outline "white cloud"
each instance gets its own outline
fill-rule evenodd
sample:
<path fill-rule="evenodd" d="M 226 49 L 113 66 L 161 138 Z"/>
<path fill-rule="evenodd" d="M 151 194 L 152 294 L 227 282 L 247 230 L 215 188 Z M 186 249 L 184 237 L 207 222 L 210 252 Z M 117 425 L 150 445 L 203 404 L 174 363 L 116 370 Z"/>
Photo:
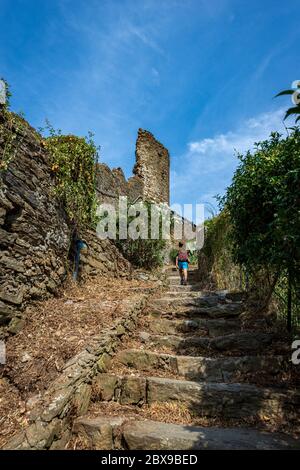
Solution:
<path fill-rule="evenodd" d="M 252 148 L 255 142 L 262 140 L 268 137 L 271 132 L 275 130 L 284 131 L 284 128 L 282 120 L 284 114 L 284 110 L 280 109 L 278 111 L 265 113 L 253 118 L 249 119 L 241 126 L 237 130 L 217 135 L 212 138 L 206 138 L 196 141 L 188 143 L 188 156 L 200 154 L 213 158 L 217 154 L 232 154 L 235 152 L 243 152 Z"/>
<path fill-rule="evenodd" d="M 149 36 L 151 35 L 146 34 L 146 32 L 140 28 L 138 28 L 132 25 L 128 25 L 128 32 L 135 36 L 142 41 L 142 43 L 160 54 L 164 55 L 164 52 L 162 48 L 158 45 L 154 39 Z"/>
<path fill-rule="evenodd" d="M 245 121 L 239 125 L 236 129 L 210 137 L 192 141 L 187 144 L 187 151 L 179 157 L 175 157 L 173 163 L 173 167 L 171 176 L 172 186 L 175 201 L 192 202 L 208 202 L 217 205 L 213 196 L 217 194 L 223 194 L 225 189 L 230 183 L 233 174 L 238 164 L 237 153 L 242 153 L 254 147 L 254 143 L 268 138 L 272 131 L 278 131 L 285 134 L 285 128 L 282 120 L 284 115 L 284 109 L 278 109 L 278 110 L 261 114 Z"/>

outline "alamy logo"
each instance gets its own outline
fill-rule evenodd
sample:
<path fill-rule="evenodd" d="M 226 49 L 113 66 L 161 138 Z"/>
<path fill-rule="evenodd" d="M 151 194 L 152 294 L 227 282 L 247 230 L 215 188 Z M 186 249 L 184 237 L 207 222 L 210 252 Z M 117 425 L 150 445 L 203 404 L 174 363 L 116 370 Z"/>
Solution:
<path fill-rule="evenodd" d="M 300 104 L 300 80 L 295 80 L 292 84 L 291 88 L 295 90 L 293 94 L 291 96 L 292 101 L 296 106 Z"/>
<path fill-rule="evenodd" d="M 6 102 L 6 85 L 4 81 L 0 79 L 0 104 L 5 104 Z"/>
<path fill-rule="evenodd" d="M 292 350 L 295 350 L 292 354 L 291 362 L 295 365 L 299 365 L 300 363 L 300 340 L 294 340 L 292 344 Z"/>
<path fill-rule="evenodd" d="M 180 240 L 184 239 L 195 244 L 195 249 L 202 249 L 204 240 L 204 204 L 198 204 L 194 205 L 190 204 L 174 204 L 170 207 L 165 204 L 156 204 L 152 203 L 148 205 L 141 201 L 128 205 L 128 201 L 126 196 L 120 196 L 118 206 L 107 203 L 100 204 L 97 209 L 97 214 L 99 218 L 97 226 L 97 234 L 100 239 L 118 239 L 122 240 L 131 239 L 131 240 L 144 239 L 159 240 L 157 239 L 169 240 L 173 238 L 175 240 Z M 191 222 L 194 218 L 195 222 Z"/>

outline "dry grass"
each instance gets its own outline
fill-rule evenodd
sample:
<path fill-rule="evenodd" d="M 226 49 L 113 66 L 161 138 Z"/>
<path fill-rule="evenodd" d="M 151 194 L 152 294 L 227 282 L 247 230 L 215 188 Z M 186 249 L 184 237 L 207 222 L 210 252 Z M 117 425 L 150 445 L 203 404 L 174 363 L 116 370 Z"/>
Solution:
<path fill-rule="evenodd" d="M 6 343 L 7 357 L 7 363 L 2 372 L 3 377 L 7 375 L 10 379 L 25 396 L 44 390 L 51 381 L 56 378 L 67 360 L 68 360 L 85 347 L 93 336 L 102 332 L 103 328 L 111 326 L 116 319 L 121 317 L 134 301 L 138 300 L 142 293 L 141 287 L 146 288 L 153 286 L 153 283 L 120 279 L 112 279 L 98 278 L 89 281 L 82 285 L 70 284 L 60 297 L 37 303 L 27 311 L 27 319 L 24 329 L 17 335 L 9 338 Z"/>
<path fill-rule="evenodd" d="M 284 419 L 273 416 L 268 416 L 262 412 L 246 418 L 230 419 L 218 416 L 218 417 L 197 416 L 193 410 L 187 404 L 174 402 L 153 403 L 149 405 L 136 406 L 132 405 L 121 405 L 116 402 L 102 402 L 92 404 L 89 413 L 89 417 L 96 417 L 100 415 L 111 416 L 120 416 L 128 420 L 132 419 L 149 420 L 168 423 L 197 426 L 202 427 L 212 427 L 216 426 L 225 428 L 229 427 L 233 428 L 240 427 L 254 427 L 259 430 L 270 432 L 282 432 L 299 439 L 300 435 L 300 424 L 297 419 L 296 412 L 293 414 L 287 414 Z"/>
<path fill-rule="evenodd" d="M 169 368 L 162 368 L 150 367 L 146 369 L 136 369 L 125 365 L 121 363 L 116 360 L 114 360 L 110 369 L 109 372 L 116 375 L 123 376 L 140 376 L 168 378 L 177 379 L 182 379 L 182 376 L 180 376 L 174 371 Z"/>
<path fill-rule="evenodd" d="M 110 326 L 127 311 L 131 304 L 141 298 L 143 293 L 156 286 L 156 281 L 144 281 L 97 277 L 80 284 L 75 284 L 70 280 L 59 297 L 36 303 L 27 310 L 26 314 L 27 318 L 25 326 L 19 334 L 9 337 L 6 342 L 7 364 L 0 367 L 0 388 L 1 392 L 0 405 L 0 446 L 25 424 L 24 416 L 31 400 L 46 389 L 51 382 L 59 375 L 66 361 L 70 359 L 87 345 L 91 337 L 102 332 L 104 328 Z"/>
<path fill-rule="evenodd" d="M 0 448 L 4 445 L 8 438 L 13 436 L 16 433 L 21 430 L 23 426 L 27 423 L 25 414 L 26 410 L 25 403 L 22 399 L 18 390 L 5 379 L 0 379 Z"/>

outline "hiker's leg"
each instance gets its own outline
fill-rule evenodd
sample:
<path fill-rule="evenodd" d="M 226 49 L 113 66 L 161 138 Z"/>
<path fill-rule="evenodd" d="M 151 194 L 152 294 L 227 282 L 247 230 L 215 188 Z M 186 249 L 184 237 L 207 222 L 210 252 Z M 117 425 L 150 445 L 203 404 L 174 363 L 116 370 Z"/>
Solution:
<path fill-rule="evenodd" d="M 187 269 L 185 269 L 187 268 L 183 269 L 183 280 L 186 285 L 187 281 Z"/>
<path fill-rule="evenodd" d="M 183 281 L 183 270 L 181 268 L 179 270 L 180 278 L 181 284 Z"/>

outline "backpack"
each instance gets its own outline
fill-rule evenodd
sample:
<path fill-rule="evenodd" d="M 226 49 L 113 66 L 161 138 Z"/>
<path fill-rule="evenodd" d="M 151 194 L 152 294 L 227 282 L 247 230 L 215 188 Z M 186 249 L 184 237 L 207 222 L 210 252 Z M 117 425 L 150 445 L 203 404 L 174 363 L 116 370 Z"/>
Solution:
<path fill-rule="evenodd" d="M 180 261 L 184 262 L 188 261 L 188 252 L 185 250 L 183 250 L 178 252 L 178 261 Z"/>

